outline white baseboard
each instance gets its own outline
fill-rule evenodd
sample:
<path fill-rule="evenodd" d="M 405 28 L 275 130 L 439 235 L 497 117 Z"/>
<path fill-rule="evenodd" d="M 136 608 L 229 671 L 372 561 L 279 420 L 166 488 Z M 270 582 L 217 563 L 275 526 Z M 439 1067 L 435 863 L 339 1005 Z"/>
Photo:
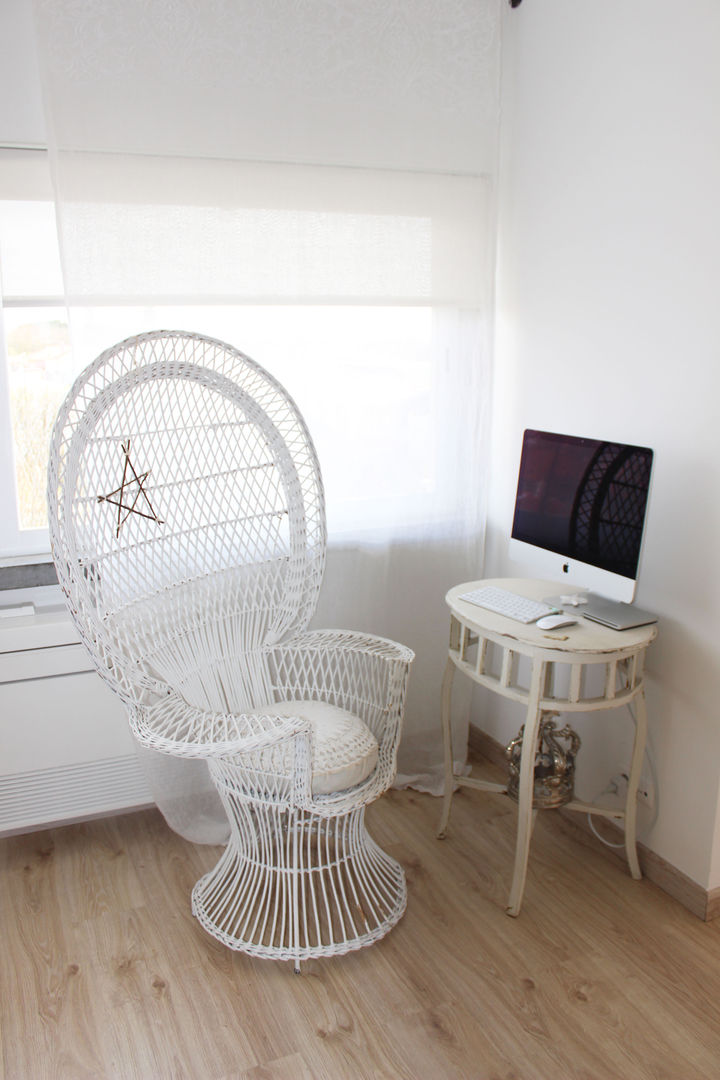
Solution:
<path fill-rule="evenodd" d="M 130 755 L 0 776 L 0 837 L 110 814 L 127 812 L 154 804 L 136 756 Z"/>

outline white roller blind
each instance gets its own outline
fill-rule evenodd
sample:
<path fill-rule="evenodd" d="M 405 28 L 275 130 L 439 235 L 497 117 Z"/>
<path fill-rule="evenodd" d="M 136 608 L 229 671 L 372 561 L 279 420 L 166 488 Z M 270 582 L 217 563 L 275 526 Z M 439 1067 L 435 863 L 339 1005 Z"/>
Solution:
<path fill-rule="evenodd" d="M 500 0 L 253 0 L 176 0 L 148 4 L 146 0 L 34 0 L 40 66 L 54 164 L 66 291 L 69 303 L 233 303 L 240 302 L 422 304 L 478 308 L 487 267 L 486 206 L 497 141 Z"/>
<path fill-rule="evenodd" d="M 62 297 L 64 289 L 58 254 L 55 198 L 46 151 L 8 149 L 0 148 L 0 294 L 5 302 L 25 297 Z"/>
<path fill-rule="evenodd" d="M 65 284 L 69 302 L 224 303 L 271 302 L 425 304 L 477 307 L 480 301 L 486 234 L 486 181 L 481 178 L 425 175 L 339 168 L 249 164 L 226 161 L 59 152 L 57 176 Z"/>
<path fill-rule="evenodd" d="M 53 137 L 60 148 L 120 151 L 134 153 L 331 164 L 404 170 L 479 173 L 491 171 L 495 154 L 500 0 L 151 0 L 35 0 L 46 101 L 51 104 Z"/>

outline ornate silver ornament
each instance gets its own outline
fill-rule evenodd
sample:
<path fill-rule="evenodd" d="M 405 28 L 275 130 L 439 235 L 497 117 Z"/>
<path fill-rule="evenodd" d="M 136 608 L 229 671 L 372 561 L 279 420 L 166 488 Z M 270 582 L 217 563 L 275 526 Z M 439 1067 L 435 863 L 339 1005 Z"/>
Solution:
<path fill-rule="evenodd" d="M 579 736 L 568 724 L 559 731 L 554 719 L 558 713 L 548 713 L 541 721 L 538 734 L 538 746 L 535 757 L 533 795 L 533 808 L 554 808 L 570 802 L 574 796 L 575 759 L 581 743 Z M 524 728 L 524 724 L 517 737 L 508 744 L 505 751 L 509 773 L 508 794 L 517 801 Z"/>

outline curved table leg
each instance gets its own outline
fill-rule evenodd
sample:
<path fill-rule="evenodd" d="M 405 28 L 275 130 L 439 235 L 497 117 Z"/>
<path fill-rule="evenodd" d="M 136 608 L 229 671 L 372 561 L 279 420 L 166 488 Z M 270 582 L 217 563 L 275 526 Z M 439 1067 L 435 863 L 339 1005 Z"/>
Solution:
<path fill-rule="evenodd" d="M 524 891 L 530 842 L 534 823 L 533 804 L 534 770 L 538 734 L 541 717 L 540 702 L 546 664 L 535 659 L 532 673 L 526 719 L 524 728 L 518 789 L 518 821 L 513 878 L 506 913 L 514 917 L 520 913 Z"/>
<path fill-rule="evenodd" d="M 442 686 L 442 721 L 444 756 L 444 794 L 440 825 L 437 835 L 440 839 L 444 838 L 449 819 L 454 786 L 454 777 L 453 754 L 451 724 L 451 706 L 452 686 L 456 668 L 454 663 L 449 656 L 446 666 Z"/>
<path fill-rule="evenodd" d="M 636 728 L 628 782 L 624 821 L 625 831 L 625 850 L 631 874 L 634 879 L 640 879 L 642 875 L 637 854 L 636 839 L 637 813 L 637 791 L 641 774 L 647 735 L 647 713 L 644 692 L 641 690 L 636 699 Z"/>

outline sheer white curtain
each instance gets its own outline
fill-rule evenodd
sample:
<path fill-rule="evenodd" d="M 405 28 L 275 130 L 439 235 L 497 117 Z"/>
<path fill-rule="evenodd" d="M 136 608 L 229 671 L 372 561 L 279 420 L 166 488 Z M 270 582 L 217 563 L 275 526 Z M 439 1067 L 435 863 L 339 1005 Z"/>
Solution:
<path fill-rule="evenodd" d="M 65 290 L 78 367 L 127 334 L 163 327 L 207 332 L 231 342 L 273 372 L 295 397 L 315 438 L 326 483 L 330 540 L 326 581 L 314 625 L 351 627 L 394 637 L 415 649 L 398 783 L 440 790 L 439 692 L 447 645 L 446 591 L 452 584 L 481 575 L 490 296 L 492 158 L 495 136 L 497 1 L 455 0 L 442 14 L 429 2 L 415 12 L 415 68 L 407 52 L 408 4 L 351 1 L 342 27 L 336 26 L 338 5 L 325 3 L 280 4 L 206 5 L 176 0 L 170 36 L 154 35 L 154 5 L 124 5 L 122 25 L 110 0 L 58 5 L 36 0 L 36 21 L 49 124 Z M 202 770 L 171 762 L 170 804 L 162 793 L 169 775 L 164 764 L 151 761 L 158 801 L 173 827 L 196 838 L 214 839 L 213 829 L 188 827 L 174 781 L 194 790 L 193 807 L 207 799 Z M 403 62 L 358 96 L 379 62 L 368 42 L 381 25 Z M 234 34 L 238 64 L 210 79 L 213 44 Z M 248 34 L 262 37 L 274 80 L 248 55 Z M 306 31 L 323 14 L 336 36 L 313 41 Z M 468 722 L 461 704 L 456 719 L 456 745 L 464 750 Z M 288 67 L 287 59 L 288 19 L 299 31 Z M 300 131 L 288 123 L 287 111 L 298 117 L 298 94 L 305 99 Z M 311 54 L 320 47 L 343 59 L 341 67 Z M 238 161 L 243 151 L 272 161 Z"/>

